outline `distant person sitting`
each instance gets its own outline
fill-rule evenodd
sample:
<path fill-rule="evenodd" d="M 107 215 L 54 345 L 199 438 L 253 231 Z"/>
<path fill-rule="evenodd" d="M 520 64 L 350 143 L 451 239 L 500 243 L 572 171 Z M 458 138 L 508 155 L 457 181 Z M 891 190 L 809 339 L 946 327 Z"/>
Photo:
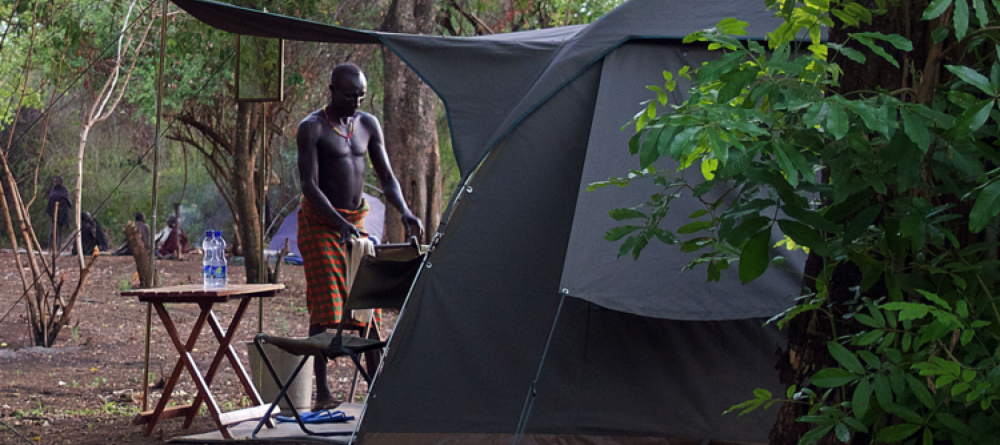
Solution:
<path fill-rule="evenodd" d="M 186 253 L 188 250 L 188 238 L 181 228 L 178 226 L 176 217 L 172 215 L 167 218 L 166 222 L 167 226 L 157 234 L 155 241 L 158 247 L 157 251 L 157 255 L 161 257 L 179 257 L 179 253 Z"/>
<path fill-rule="evenodd" d="M 110 250 L 109 242 L 102 226 L 88 211 L 81 213 L 81 229 L 80 234 L 83 251 L 87 256 L 94 252 L 94 248 L 97 247 L 99 251 L 106 252 Z M 74 245 L 73 253 L 75 254 L 76 250 Z"/>
<path fill-rule="evenodd" d="M 142 242 L 147 252 L 149 253 L 151 237 L 151 232 L 149 227 L 145 220 L 145 215 L 141 212 L 136 212 L 134 216 L 135 220 L 134 224 Z M 113 255 L 133 255 L 133 253 L 127 241 L 115 251 Z"/>
<path fill-rule="evenodd" d="M 48 213 L 50 224 L 54 217 L 56 222 L 54 227 L 51 227 L 50 240 L 53 244 L 58 245 L 62 238 L 62 229 L 68 228 L 70 224 L 69 215 L 73 206 L 70 200 L 68 188 L 63 185 L 61 176 L 57 176 L 53 178 L 53 185 L 48 193 L 47 200 L 46 213 Z M 55 215 L 58 208 L 58 216 Z"/>

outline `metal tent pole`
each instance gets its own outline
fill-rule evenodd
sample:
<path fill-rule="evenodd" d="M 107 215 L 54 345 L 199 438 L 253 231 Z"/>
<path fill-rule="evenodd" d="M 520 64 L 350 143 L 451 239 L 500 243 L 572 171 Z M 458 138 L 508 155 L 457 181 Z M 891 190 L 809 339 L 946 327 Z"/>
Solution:
<path fill-rule="evenodd" d="M 157 226 L 157 200 L 159 157 L 161 145 L 161 135 L 163 88 L 163 77 L 166 40 L 166 25 L 168 6 L 168 0 L 162 0 L 159 57 L 159 61 L 156 86 L 157 90 L 157 95 L 155 125 L 155 141 L 152 184 L 152 197 L 151 226 L 154 234 Z M 145 345 L 143 375 L 142 411 L 146 411 L 148 407 L 149 365 L 151 326 L 151 303 L 147 303 L 145 334 Z M 150 285 L 156 287 L 155 261 L 156 245 L 154 239 L 150 247 Z"/>
<path fill-rule="evenodd" d="M 534 379 L 529 386 L 528 392 L 514 436 L 512 440 L 512 445 L 518 445 L 522 442 L 537 394 L 537 384 L 539 379 L 553 339 L 557 323 L 560 317 L 568 290 L 563 289 L 556 314 L 554 318 L 546 344 Z"/>

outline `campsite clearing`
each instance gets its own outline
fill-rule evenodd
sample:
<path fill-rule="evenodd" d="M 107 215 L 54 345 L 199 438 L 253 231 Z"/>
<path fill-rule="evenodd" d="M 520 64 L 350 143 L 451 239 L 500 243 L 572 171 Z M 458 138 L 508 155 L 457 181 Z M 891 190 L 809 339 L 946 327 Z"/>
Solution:
<path fill-rule="evenodd" d="M 209 417 L 201 415 L 189 430 L 181 429 L 182 419 L 160 421 L 151 437 L 142 436 L 142 427 L 130 423 L 140 407 L 146 305 L 118 293 L 132 286 L 135 267 L 132 257 L 100 257 L 74 311 L 72 321 L 53 348 L 33 348 L 27 336 L 28 330 L 23 303 L 15 304 L 23 292 L 12 253 L 0 253 L 0 317 L 11 311 L 0 324 L 0 421 L 18 432 L 0 425 L 0 443 L 26 443 L 17 432 L 34 443 L 83 445 L 117 443 L 140 444 L 160 444 L 173 437 L 214 430 L 215 426 Z M 265 302 L 264 331 L 280 335 L 301 336 L 307 333 L 308 316 L 304 298 L 305 281 L 302 267 L 283 265 L 281 273 L 288 290 Z M 155 384 L 172 369 L 177 356 L 158 320 L 154 315 L 150 361 L 151 383 Z M 200 256 L 190 256 L 184 261 L 157 261 L 157 268 L 166 285 L 198 283 L 200 279 Z M 223 365 L 212 389 L 224 410 L 239 408 L 242 392 L 232 370 Z M 257 304 L 253 303 L 238 333 L 236 348 L 243 362 L 247 364 L 245 343 L 257 333 Z M 334 393 L 344 397 L 350 387 L 350 371 L 346 363 L 338 363 L 331 376 Z M 182 331 L 188 329 L 197 316 L 197 309 L 176 305 L 168 308 Z M 212 334 L 206 329 L 201 335 L 195 355 L 196 361 L 207 367 L 213 343 Z M 172 401 L 188 404 L 195 394 L 193 382 L 186 376 L 181 379 Z M 67 273 L 67 282 L 75 283 L 77 271 L 73 257 L 61 257 L 57 265 Z M 220 304 L 215 308 L 223 323 L 227 322 L 237 304 Z M 245 275 L 242 266 L 231 267 L 233 282 L 243 282 Z M 149 406 L 153 407 L 161 394 L 157 388 L 149 391 Z"/>

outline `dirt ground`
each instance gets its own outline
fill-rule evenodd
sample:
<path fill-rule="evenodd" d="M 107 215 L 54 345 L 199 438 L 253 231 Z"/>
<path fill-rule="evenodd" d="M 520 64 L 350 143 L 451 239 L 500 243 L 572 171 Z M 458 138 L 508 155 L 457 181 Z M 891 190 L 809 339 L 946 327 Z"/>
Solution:
<path fill-rule="evenodd" d="M 152 436 L 144 436 L 144 427 L 130 423 L 141 407 L 146 305 L 119 293 L 138 284 L 133 257 L 103 256 L 99 258 L 73 311 L 71 324 L 63 329 L 54 348 L 38 348 L 31 344 L 21 281 L 12 252 L 0 252 L 0 430 L 0 444 L 161 444 L 173 437 L 212 430 L 216 427 L 209 417 L 201 416 L 189 430 L 181 429 L 183 419 L 160 420 Z M 302 266 L 282 265 L 281 280 L 288 288 L 276 297 L 265 300 L 263 332 L 286 336 L 306 336 L 308 328 L 308 316 L 305 304 L 305 283 Z M 153 374 L 148 402 L 152 410 L 162 393 L 159 389 L 176 363 L 177 355 L 157 316 L 153 313 L 149 369 Z M 182 261 L 159 260 L 156 264 L 164 285 L 200 283 L 200 255 L 193 255 Z M 224 411 L 240 408 L 248 403 L 231 368 L 225 362 L 212 385 L 214 395 Z M 244 363 L 248 367 L 246 344 L 257 333 L 258 319 L 257 303 L 252 303 L 237 334 L 234 344 Z M 347 361 L 331 364 L 330 379 L 336 396 L 343 399 L 350 390 L 351 370 Z M 202 371 L 206 372 L 217 343 L 206 325 L 193 354 Z M 198 313 L 194 305 L 167 305 L 182 337 L 186 337 Z M 170 401 L 170 405 L 190 403 L 197 391 L 186 373 L 181 379 Z M 79 270 L 74 257 L 63 256 L 56 262 L 59 270 L 65 272 L 67 283 L 75 283 Z M 236 303 L 215 305 L 215 310 L 223 326 L 227 326 Z M 231 266 L 231 282 L 245 283 L 243 266 Z M 394 318 L 390 316 L 385 324 L 391 328 Z"/>

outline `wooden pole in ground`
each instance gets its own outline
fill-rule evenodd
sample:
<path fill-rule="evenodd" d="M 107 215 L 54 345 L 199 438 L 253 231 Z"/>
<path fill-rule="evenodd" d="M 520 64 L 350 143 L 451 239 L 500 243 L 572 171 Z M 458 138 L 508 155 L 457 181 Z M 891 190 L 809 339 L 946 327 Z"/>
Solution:
<path fill-rule="evenodd" d="M 151 233 L 155 233 L 157 225 L 157 197 L 159 162 L 159 155 L 161 143 L 162 106 L 163 94 L 163 77 L 166 41 L 166 25 L 168 5 L 168 0 L 162 0 L 159 61 L 157 77 L 157 96 L 155 134 L 154 161 L 152 187 Z M 143 376 L 142 410 L 146 411 L 148 407 L 149 367 L 151 324 L 151 303 L 147 303 Z M 156 287 L 155 258 L 156 246 L 153 240 L 150 247 L 149 258 L 150 282 L 152 287 Z"/>

